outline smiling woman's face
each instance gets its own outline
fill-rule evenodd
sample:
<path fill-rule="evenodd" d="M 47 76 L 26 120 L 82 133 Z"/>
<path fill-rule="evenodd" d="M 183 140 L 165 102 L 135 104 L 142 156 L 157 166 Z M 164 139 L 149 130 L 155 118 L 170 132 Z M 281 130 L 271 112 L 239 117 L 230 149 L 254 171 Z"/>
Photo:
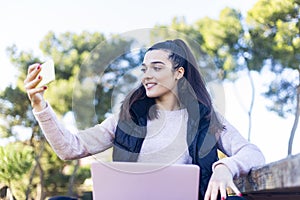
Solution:
<path fill-rule="evenodd" d="M 169 58 L 169 52 L 162 50 L 151 50 L 146 53 L 143 62 L 141 69 L 143 73 L 142 82 L 144 86 L 146 91 L 146 95 L 151 98 L 164 98 L 173 95 L 171 96 L 177 95 L 177 79 L 180 73 L 176 70 L 174 71 L 172 62 Z"/>

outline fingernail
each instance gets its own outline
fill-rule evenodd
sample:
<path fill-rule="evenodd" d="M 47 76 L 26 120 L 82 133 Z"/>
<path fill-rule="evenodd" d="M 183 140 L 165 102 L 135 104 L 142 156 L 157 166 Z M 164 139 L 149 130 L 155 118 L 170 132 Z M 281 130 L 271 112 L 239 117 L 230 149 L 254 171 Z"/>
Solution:
<path fill-rule="evenodd" d="M 41 79 L 41 76 L 39 74 L 38 79 Z"/>
<path fill-rule="evenodd" d="M 221 197 L 221 200 L 225 200 L 225 197 Z"/>
<path fill-rule="evenodd" d="M 243 196 L 242 193 L 239 193 L 238 196 L 242 197 Z"/>
<path fill-rule="evenodd" d="M 41 64 L 38 64 L 37 68 L 35 69 L 39 70 L 41 68 Z"/>
<path fill-rule="evenodd" d="M 47 86 L 43 86 L 43 89 L 46 90 L 47 88 Z"/>

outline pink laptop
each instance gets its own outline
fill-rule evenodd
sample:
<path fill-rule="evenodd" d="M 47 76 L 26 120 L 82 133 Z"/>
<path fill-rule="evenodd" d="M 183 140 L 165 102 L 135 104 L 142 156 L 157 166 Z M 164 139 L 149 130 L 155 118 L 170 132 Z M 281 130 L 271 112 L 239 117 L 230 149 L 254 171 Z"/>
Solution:
<path fill-rule="evenodd" d="M 101 162 L 96 162 L 91 164 L 91 170 L 93 185 L 93 199 L 96 200 L 170 200 L 198 200 L 199 180 L 199 175 L 200 171 L 198 166 L 194 165 L 164 165 L 126 162 L 111 162 L 107 163 Z"/>

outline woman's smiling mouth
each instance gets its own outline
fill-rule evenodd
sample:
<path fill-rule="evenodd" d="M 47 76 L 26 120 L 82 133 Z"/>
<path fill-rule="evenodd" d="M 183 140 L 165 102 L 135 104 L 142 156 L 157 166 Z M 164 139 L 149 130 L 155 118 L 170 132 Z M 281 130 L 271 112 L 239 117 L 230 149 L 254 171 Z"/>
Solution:
<path fill-rule="evenodd" d="M 152 88 L 157 84 L 155 83 L 146 83 L 145 86 L 147 90 L 148 88 L 148 90 Z"/>

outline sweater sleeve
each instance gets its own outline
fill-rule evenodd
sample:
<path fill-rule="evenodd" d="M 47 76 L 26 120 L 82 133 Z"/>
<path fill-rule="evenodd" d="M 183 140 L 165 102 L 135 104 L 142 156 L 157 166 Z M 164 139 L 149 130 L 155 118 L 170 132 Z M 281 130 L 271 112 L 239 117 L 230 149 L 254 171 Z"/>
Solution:
<path fill-rule="evenodd" d="M 247 141 L 229 122 L 224 119 L 224 123 L 225 127 L 224 131 L 221 133 L 218 142 L 218 146 L 219 150 L 229 157 L 221 159 L 213 164 L 213 170 L 217 164 L 225 164 L 229 168 L 233 175 L 233 177 L 237 177 L 242 174 L 246 174 L 254 167 L 260 166 L 265 164 L 265 160 L 264 156 L 259 148 L 255 145 Z"/>
<path fill-rule="evenodd" d="M 114 133 L 116 125 L 116 121 L 114 116 L 108 118 L 101 123 L 93 127 L 89 128 L 85 130 L 81 130 L 76 133 L 72 133 L 62 125 L 56 115 L 51 106 L 47 102 L 47 107 L 43 110 L 39 112 L 35 112 L 33 109 L 33 113 L 40 126 L 47 140 L 57 155 L 63 160 L 69 160 L 82 158 L 88 156 L 104 151 L 112 146 L 112 141 L 114 137 Z"/>

